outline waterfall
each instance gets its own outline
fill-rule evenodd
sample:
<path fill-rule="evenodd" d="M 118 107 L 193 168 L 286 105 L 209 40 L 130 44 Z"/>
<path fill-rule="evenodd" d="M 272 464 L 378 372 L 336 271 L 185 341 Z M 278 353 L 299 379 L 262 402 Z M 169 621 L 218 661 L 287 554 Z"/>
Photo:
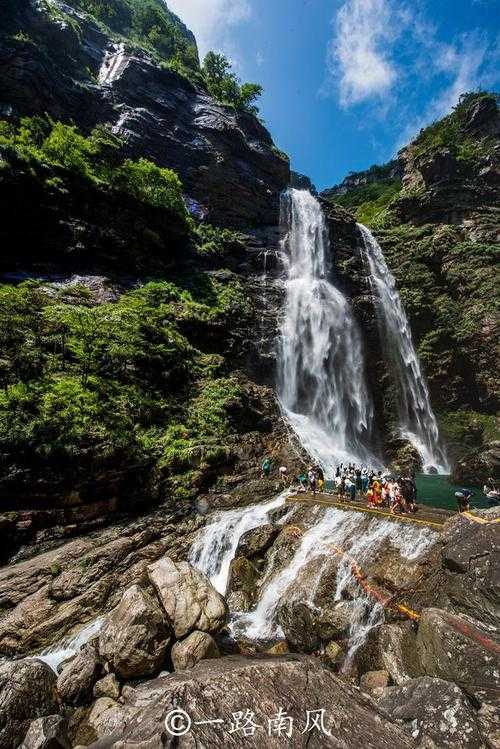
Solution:
<path fill-rule="evenodd" d="M 112 52 L 106 51 L 98 76 L 98 81 L 100 85 L 111 85 L 120 74 L 122 72 L 123 64 L 125 57 L 125 45 L 122 43 L 114 45 Z"/>
<path fill-rule="evenodd" d="M 268 562 L 268 567 L 256 607 L 250 613 L 236 613 L 231 625 L 232 634 L 254 640 L 265 641 L 280 638 L 284 636 L 276 618 L 281 602 L 295 597 L 294 584 L 302 568 L 317 558 L 326 560 L 308 581 L 308 603 L 314 608 L 313 599 L 334 546 L 342 548 L 366 570 L 385 542 L 397 549 L 403 559 L 414 562 L 426 552 L 438 540 L 438 535 L 427 528 L 415 528 L 400 524 L 372 518 L 368 523 L 365 515 L 333 509 L 322 510 L 322 517 L 303 534 L 300 544 L 285 568 L 275 570 L 273 557 Z M 356 651 L 364 641 L 370 629 L 383 621 L 384 613 L 381 604 L 368 597 L 360 590 L 355 599 L 356 607 L 349 632 L 347 662 L 351 661 Z M 332 580 L 335 601 L 341 601 L 349 587 L 358 587 L 347 557 L 342 557 L 339 562 L 336 579 Z"/>
<path fill-rule="evenodd" d="M 258 527 L 268 522 L 269 512 L 283 505 L 289 491 L 287 490 L 269 502 L 240 509 L 221 512 L 216 515 L 211 523 L 201 529 L 190 551 L 189 560 L 192 565 L 206 574 L 214 586 L 223 596 L 226 592 L 230 565 L 235 555 L 240 539 L 245 533 Z"/>
<path fill-rule="evenodd" d="M 369 230 L 365 226 L 357 224 L 363 240 L 364 254 L 370 273 L 370 281 L 373 290 L 380 334 L 385 355 L 392 366 L 391 371 L 397 387 L 397 402 L 399 425 L 401 436 L 411 442 L 418 451 L 422 459 L 425 472 L 433 468 L 440 473 L 449 473 L 450 469 L 444 449 L 440 444 L 438 426 L 430 401 L 429 393 L 412 339 L 411 329 L 397 289 L 395 280 L 388 267 L 380 246 Z"/>
<path fill-rule="evenodd" d="M 334 464 L 353 461 L 378 466 L 379 462 L 369 449 L 372 437 L 373 407 L 366 387 L 361 336 L 347 299 L 331 282 L 330 246 L 328 232 L 320 204 L 309 192 L 290 189 L 282 195 L 281 222 L 285 232 L 282 248 L 286 274 L 285 286 L 286 300 L 279 345 L 278 381 L 279 399 L 284 413 L 305 449 L 324 467 L 327 475 L 332 475 Z"/>

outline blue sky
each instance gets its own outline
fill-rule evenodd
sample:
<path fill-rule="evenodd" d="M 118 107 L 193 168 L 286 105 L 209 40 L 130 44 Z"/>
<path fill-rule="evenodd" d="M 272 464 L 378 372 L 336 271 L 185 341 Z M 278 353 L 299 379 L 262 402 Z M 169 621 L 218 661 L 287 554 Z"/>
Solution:
<path fill-rule="evenodd" d="M 261 114 L 277 145 L 290 155 L 293 168 L 310 176 L 320 189 L 336 184 L 350 171 L 363 169 L 388 160 L 423 126 L 447 113 L 464 91 L 482 88 L 498 90 L 500 82 L 500 0 L 167 0 L 168 6 L 181 17 L 196 35 L 202 55 L 210 49 L 222 50 L 232 61 L 241 79 L 262 83 L 265 90 L 261 103 Z"/>

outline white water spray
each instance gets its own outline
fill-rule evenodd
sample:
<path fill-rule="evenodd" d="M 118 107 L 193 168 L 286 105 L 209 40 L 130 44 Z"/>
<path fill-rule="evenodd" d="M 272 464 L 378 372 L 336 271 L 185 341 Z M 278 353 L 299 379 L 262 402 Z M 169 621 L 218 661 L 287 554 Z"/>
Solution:
<path fill-rule="evenodd" d="M 279 397 L 284 413 L 305 449 L 323 466 L 330 477 L 336 464 L 353 461 L 379 466 L 379 461 L 370 451 L 373 422 L 373 406 L 366 387 L 361 336 L 347 299 L 331 282 L 330 246 L 328 232 L 320 204 L 309 192 L 290 189 L 282 195 L 281 222 L 286 232 L 282 245 L 286 272 L 286 302 L 279 349 Z"/>
<path fill-rule="evenodd" d="M 45 662 L 57 673 L 57 668 L 61 663 L 77 654 L 83 646 L 95 637 L 99 635 L 105 617 L 101 616 L 87 624 L 76 634 L 66 638 L 44 650 L 41 654 L 37 655 L 36 658 Z"/>
<path fill-rule="evenodd" d="M 121 43 L 116 45 L 115 44 L 112 52 L 107 51 L 106 53 L 98 75 L 98 80 L 100 85 L 111 85 L 114 81 L 121 73 L 123 69 L 123 65 L 125 58 L 125 45 Z"/>
<path fill-rule="evenodd" d="M 190 551 L 189 560 L 192 565 L 206 574 L 210 579 L 215 588 L 222 594 L 226 593 L 230 564 L 233 559 L 241 537 L 247 532 L 268 522 L 269 512 L 283 505 L 288 492 L 287 490 L 268 503 L 218 513 L 211 524 L 202 528 Z"/>
<path fill-rule="evenodd" d="M 334 509 L 321 510 L 322 518 L 305 532 L 298 547 L 289 563 L 278 571 L 273 571 L 273 559 L 269 559 L 269 568 L 263 581 L 260 598 L 254 610 L 248 613 L 238 614 L 230 626 L 234 634 L 254 640 L 265 641 L 284 637 L 277 620 L 277 614 L 281 603 L 293 596 L 293 586 L 301 569 L 314 560 L 324 556 L 324 560 L 308 583 L 311 592 L 306 602 L 311 603 L 329 559 L 335 553 L 334 547 L 343 549 L 363 567 L 372 560 L 385 542 L 400 550 L 401 557 L 413 562 L 426 552 L 437 540 L 437 534 L 426 528 L 416 529 L 402 524 L 372 519 L 366 527 L 366 517 L 362 514 Z M 383 621 L 384 615 L 382 605 L 365 595 L 361 590 L 355 600 L 357 606 L 350 624 L 348 650 L 346 664 L 350 662 L 356 651 L 365 640 L 370 629 Z M 336 578 L 333 582 L 335 600 L 340 602 L 347 590 L 357 585 L 349 559 L 342 555 L 338 568 Z"/>
<path fill-rule="evenodd" d="M 370 281 L 374 293 L 379 329 L 383 347 L 387 359 L 392 365 L 391 369 L 397 388 L 397 403 L 400 433 L 403 438 L 411 442 L 421 455 L 425 472 L 434 467 L 440 473 L 450 473 L 450 467 L 444 450 L 440 443 L 438 426 L 431 404 L 428 390 L 413 343 L 411 329 L 397 289 L 395 280 L 388 267 L 379 244 L 368 229 L 364 225 L 357 224 L 363 240 L 364 253 L 370 272 Z"/>

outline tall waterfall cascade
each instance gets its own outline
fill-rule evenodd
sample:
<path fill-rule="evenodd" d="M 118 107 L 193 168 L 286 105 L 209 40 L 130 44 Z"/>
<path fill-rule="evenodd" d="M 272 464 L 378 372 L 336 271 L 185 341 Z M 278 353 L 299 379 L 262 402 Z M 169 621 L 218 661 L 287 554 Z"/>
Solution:
<path fill-rule="evenodd" d="M 397 289 L 395 279 L 388 267 L 379 243 L 365 226 L 358 224 L 358 228 L 362 236 L 364 257 L 370 272 L 370 281 L 374 295 L 379 330 L 384 353 L 391 366 L 391 372 L 397 388 L 397 395 L 396 399 L 400 434 L 415 446 L 421 456 L 425 472 L 433 468 L 440 473 L 449 473 L 450 469 L 445 451 L 440 442 L 437 422 L 431 406 L 429 393 L 416 351 L 413 343 L 410 325 Z"/>
<path fill-rule="evenodd" d="M 330 244 L 328 231 L 320 204 L 308 191 L 289 189 L 282 195 L 281 222 L 284 233 L 282 252 L 286 274 L 285 284 L 286 298 L 278 352 L 278 395 L 283 412 L 303 446 L 324 468 L 327 475 L 332 475 L 334 466 L 341 462 L 356 461 L 378 466 L 380 461 L 370 451 L 374 416 L 373 405 L 366 386 L 361 335 L 347 299 L 331 280 Z"/>

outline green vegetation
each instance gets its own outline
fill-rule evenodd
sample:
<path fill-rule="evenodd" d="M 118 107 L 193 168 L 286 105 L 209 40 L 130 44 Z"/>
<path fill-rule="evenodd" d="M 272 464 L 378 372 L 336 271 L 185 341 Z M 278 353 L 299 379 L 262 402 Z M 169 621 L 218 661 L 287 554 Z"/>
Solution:
<path fill-rule="evenodd" d="M 107 470 L 159 472 L 160 480 L 175 480 L 170 489 L 175 492 L 179 475 L 192 471 L 194 457 L 202 450 L 209 461 L 220 455 L 226 438 L 237 430 L 225 405 L 243 395 L 238 380 L 228 375 L 225 354 L 231 349 L 235 315 L 244 320 L 250 309 L 240 286 L 233 276 L 223 282 L 207 274 L 190 275 L 186 280 L 152 282 L 122 295 L 118 302 L 92 306 L 81 287 L 63 290 L 31 281 L 16 286 L 0 285 L 0 462 L 4 483 L 30 480 L 31 474 L 57 485 L 70 475 L 73 485 L 90 482 Z M 179 484 L 179 496 L 185 496 L 192 476 Z"/>
<path fill-rule="evenodd" d="M 458 104 L 449 115 L 422 130 L 410 147 L 415 157 L 423 156 L 436 151 L 441 148 L 448 148 L 454 157 L 466 167 L 473 167 L 477 161 L 488 153 L 494 143 L 494 139 L 489 136 L 478 138 L 466 132 L 464 128 L 467 123 L 467 118 L 471 105 L 482 99 L 491 99 L 496 101 L 497 97 L 493 94 L 482 92 L 477 93 L 468 93 L 461 96 Z"/>
<path fill-rule="evenodd" d="M 399 289 L 431 388 L 434 402 L 440 411 L 461 408 L 494 410 L 494 398 L 496 371 L 493 363 L 495 346 L 494 321 L 498 308 L 496 263 L 497 249 L 495 245 L 484 242 L 465 241 L 459 228 L 445 224 L 417 226 L 401 224 L 376 231 L 387 261 L 397 280 Z"/>
<path fill-rule="evenodd" d="M 86 138 L 75 127 L 40 117 L 22 118 L 18 126 L 0 119 L 0 148 L 4 147 L 7 158 L 9 153 L 30 165 L 49 165 L 62 168 L 89 181 L 116 191 L 125 193 L 148 205 L 169 210 L 181 217 L 187 217 L 182 197 L 182 186 L 178 177 L 172 170 L 161 168 L 146 159 L 136 161 L 124 160 L 121 154 L 121 141 L 103 127 L 98 127 Z M 62 189 L 63 183 L 60 175 L 52 185 Z"/>
<path fill-rule="evenodd" d="M 329 196 L 329 200 L 346 208 L 354 211 L 358 221 L 367 225 L 372 226 L 379 221 L 394 198 L 399 195 L 401 188 L 401 182 L 396 179 L 383 179 L 385 180 L 370 183 L 356 187 L 341 195 L 335 195 Z"/>
<path fill-rule="evenodd" d="M 73 0 L 73 6 L 90 14 L 102 25 L 127 41 L 142 47 L 159 60 L 167 61 L 183 69 L 188 73 L 198 70 L 199 66 L 197 47 L 193 36 L 176 16 L 170 12 L 163 0 Z"/>
<path fill-rule="evenodd" d="M 220 102 L 233 106 L 238 110 L 245 111 L 252 114 L 257 114 L 259 110 L 254 102 L 261 96 L 263 89 L 259 84 L 251 83 L 241 83 L 231 69 L 231 63 L 224 55 L 213 52 L 209 52 L 204 59 L 202 71 L 209 93 Z"/>

